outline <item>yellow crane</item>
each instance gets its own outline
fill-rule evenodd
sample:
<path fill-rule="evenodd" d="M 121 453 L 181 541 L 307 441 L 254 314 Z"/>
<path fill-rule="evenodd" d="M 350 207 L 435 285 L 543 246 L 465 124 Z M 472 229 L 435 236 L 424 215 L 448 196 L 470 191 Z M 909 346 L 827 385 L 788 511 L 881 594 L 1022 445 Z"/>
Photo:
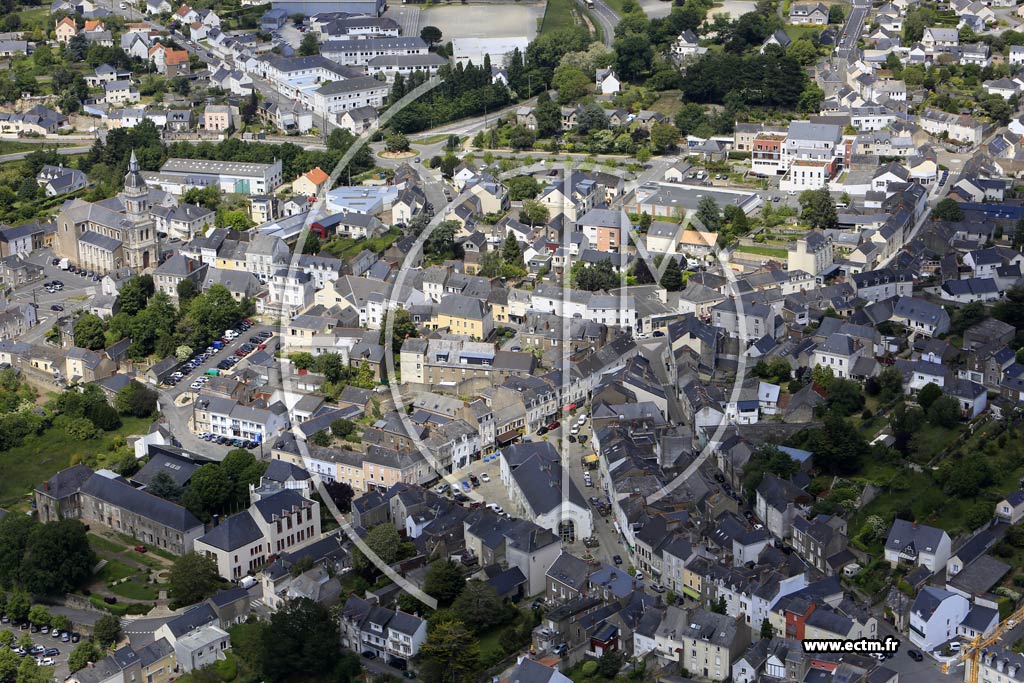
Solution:
<path fill-rule="evenodd" d="M 965 672 L 964 679 L 965 683 L 978 683 L 979 678 L 980 658 L 983 651 L 996 643 L 1009 631 L 1024 621 L 1024 606 L 998 624 L 989 636 L 978 635 L 969 642 L 962 646 L 959 656 L 951 662 L 944 663 L 941 668 L 944 673 L 948 673 L 951 666 L 962 662 L 965 666 Z"/>

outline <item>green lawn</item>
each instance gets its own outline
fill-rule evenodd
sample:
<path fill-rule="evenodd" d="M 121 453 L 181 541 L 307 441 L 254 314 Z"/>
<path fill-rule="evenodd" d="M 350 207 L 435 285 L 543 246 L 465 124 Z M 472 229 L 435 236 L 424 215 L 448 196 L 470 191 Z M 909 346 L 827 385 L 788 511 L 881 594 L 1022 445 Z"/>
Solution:
<path fill-rule="evenodd" d="M 39 484 L 72 464 L 72 457 L 77 455 L 82 462 L 99 453 L 100 464 L 106 464 L 102 456 L 112 454 L 115 441 L 131 434 L 146 434 L 153 418 L 135 418 L 125 417 L 121 429 L 105 433 L 101 437 L 85 441 L 78 440 L 59 430 L 52 428 L 39 435 L 30 436 L 19 446 L 0 453 L 0 470 L 4 475 L 0 480 L 0 507 L 9 508 L 20 502 Z"/>
<path fill-rule="evenodd" d="M 135 574 L 137 570 L 117 560 L 109 560 L 107 563 L 95 576 L 96 580 L 106 584 L 129 577 Z"/>
<path fill-rule="evenodd" d="M 91 545 L 96 549 L 114 553 L 119 553 L 125 550 L 125 547 L 108 539 L 92 533 L 91 532 L 88 536 Z"/>
<path fill-rule="evenodd" d="M 810 39 L 814 36 L 819 34 L 824 30 L 822 26 L 800 25 L 786 25 L 784 29 L 787 35 L 794 41 L 804 38 Z"/>
<path fill-rule="evenodd" d="M 123 603 L 107 604 L 100 595 L 94 594 L 89 597 L 90 602 L 99 609 L 104 610 L 119 616 L 124 616 L 128 614 L 140 615 L 144 615 L 148 613 L 153 609 L 154 605 L 150 604 L 132 603 Z"/>
<path fill-rule="evenodd" d="M 753 254 L 773 258 L 786 259 L 788 255 L 787 250 L 767 247 L 745 246 L 739 246 L 734 250 L 738 252 Z"/>
<path fill-rule="evenodd" d="M 153 561 L 148 561 L 143 557 L 141 553 L 135 553 L 134 549 L 135 545 L 139 545 L 138 541 L 127 535 L 123 534 L 116 534 L 120 539 L 131 547 L 134 554 L 133 558 L 148 565 Z M 176 556 L 162 549 L 147 545 L 147 552 L 155 554 L 172 562 L 176 560 Z"/>
<path fill-rule="evenodd" d="M 134 600 L 156 600 L 158 596 L 158 591 L 150 584 L 148 584 L 138 578 L 135 578 L 130 581 L 115 585 L 110 590 L 115 594 L 122 597 Z"/>
<path fill-rule="evenodd" d="M 580 22 L 579 15 L 575 8 L 575 4 L 574 0 L 548 0 L 541 26 L 540 33 L 548 33 L 560 29 L 572 26 Z"/>

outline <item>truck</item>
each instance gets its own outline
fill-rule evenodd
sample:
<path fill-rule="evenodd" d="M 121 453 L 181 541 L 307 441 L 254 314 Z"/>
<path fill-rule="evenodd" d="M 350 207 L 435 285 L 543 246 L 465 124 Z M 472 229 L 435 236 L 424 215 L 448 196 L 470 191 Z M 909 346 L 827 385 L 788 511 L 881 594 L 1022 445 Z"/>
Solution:
<path fill-rule="evenodd" d="M 594 0 L 586 0 L 586 4 L 589 10 L 590 9 L 594 9 Z"/>
<path fill-rule="evenodd" d="M 219 340 L 214 340 L 211 345 L 216 349 L 220 350 L 224 347 L 224 343 L 223 342 Z"/>
<path fill-rule="evenodd" d="M 213 376 L 215 377 L 220 375 L 220 370 L 215 368 L 211 368 L 211 369 L 206 370 L 204 374 L 209 376 Z"/>
<path fill-rule="evenodd" d="M 62 258 L 60 261 L 59 266 L 61 270 L 66 271 L 70 268 L 70 258 Z"/>
<path fill-rule="evenodd" d="M 241 578 L 239 582 L 240 587 L 247 589 L 255 585 L 256 581 L 255 577 L 251 576 L 246 576 Z"/>

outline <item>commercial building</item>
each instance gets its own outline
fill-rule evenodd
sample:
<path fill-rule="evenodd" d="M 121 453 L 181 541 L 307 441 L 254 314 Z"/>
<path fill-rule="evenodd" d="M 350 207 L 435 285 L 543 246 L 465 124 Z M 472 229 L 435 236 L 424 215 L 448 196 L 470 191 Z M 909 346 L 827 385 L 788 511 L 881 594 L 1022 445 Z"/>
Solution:
<path fill-rule="evenodd" d="M 271 164 L 193 159 L 171 158 L 166 161 L 158 173 L 143 173 L 146 182 L 178 196 L 194 187 L 202 188 L 212 186 L 224 193 L 236 193 L 250 195 L 272 194 L 282 183 L 282 161 L 276 160 Z"/>

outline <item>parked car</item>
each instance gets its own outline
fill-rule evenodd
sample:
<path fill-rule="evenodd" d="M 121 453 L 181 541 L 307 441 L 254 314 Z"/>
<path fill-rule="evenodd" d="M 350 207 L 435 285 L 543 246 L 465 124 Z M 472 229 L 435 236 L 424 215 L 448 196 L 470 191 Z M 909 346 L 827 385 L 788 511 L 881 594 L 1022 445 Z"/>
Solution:
<path fill-rule="evenodd" d="M 148 550 L 146 546 L 144 545 L 138 545 L 134 547 L 134 551 L 141 553 L 146 553 Z"/>
<path fill-rule="evenodd" d="M 923 661 L 923 654 L 917 650 L 912 649 L 907 651 L 908 656 L 915 661 L 919 662 Z"/>
<path fill-rule="evenodd" d="M 55 304 L 50 307 L 52 311 L 61 312 L 65 310 L 63 306 L 58 304 Z"/>
<path fill-rule="evenodd" d="M 471 490 L 471 486 L 469 482 L 467 481 L 462 481 L 461 484 L 462 489 L 466 492 L 468 492 Z"/>
<path fill-rule="evenodd" d="M 613 561 L 615 565 L 621 565 L 623 561 L 620 555 L 616 555 L 614 556 L 613 557 Z"/>
<path fill-rule="evenodd" d="M 375 652 L 368 650 L 363 652 L 362 651 L 362 656 L 367 659 L 370 660 L 376 659 L 377 656 Z"/>
<path fill-rule="evenodd" d="M 480 476 L 480 480 L 486 483 L 490 482 L 490 478 L 488 474 L 483 472 Z"/>

